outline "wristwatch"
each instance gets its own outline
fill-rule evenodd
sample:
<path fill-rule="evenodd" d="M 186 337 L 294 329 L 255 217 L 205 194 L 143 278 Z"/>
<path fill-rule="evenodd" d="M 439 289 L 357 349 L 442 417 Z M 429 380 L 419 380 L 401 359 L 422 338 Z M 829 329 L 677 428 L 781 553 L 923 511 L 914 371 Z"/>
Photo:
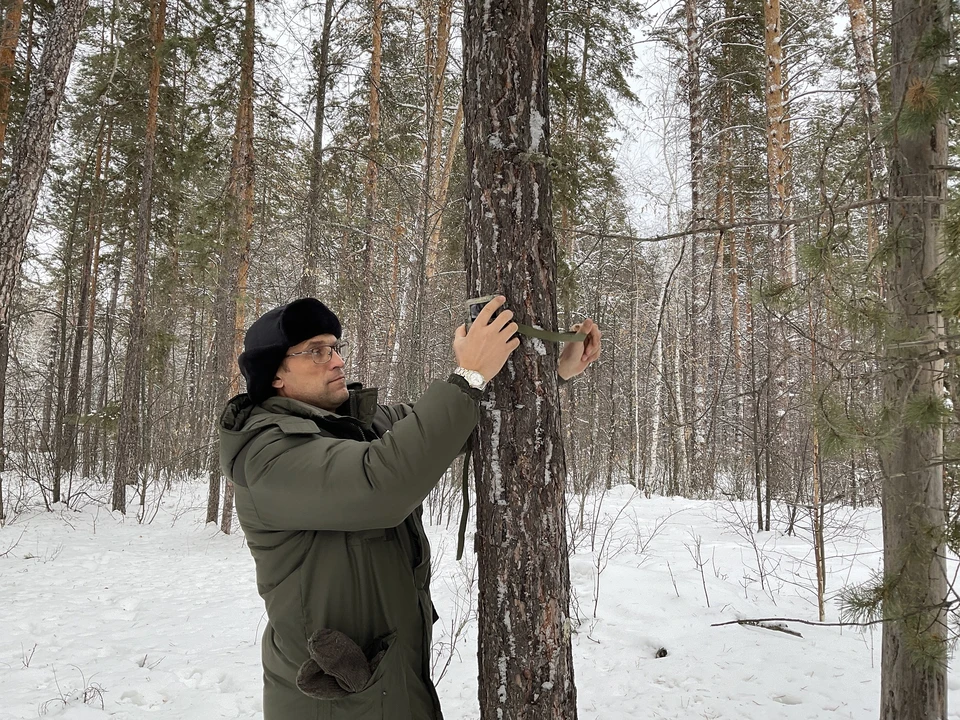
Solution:
<path fill-rule="evenodd" d="M 454 371 L 454 373 L 464 378 L 473 389 L 483 390 L 487 383 L 483 376 L 478 371 L 472 370 L 468 370 L 462 367 L 457 367 Z"/>

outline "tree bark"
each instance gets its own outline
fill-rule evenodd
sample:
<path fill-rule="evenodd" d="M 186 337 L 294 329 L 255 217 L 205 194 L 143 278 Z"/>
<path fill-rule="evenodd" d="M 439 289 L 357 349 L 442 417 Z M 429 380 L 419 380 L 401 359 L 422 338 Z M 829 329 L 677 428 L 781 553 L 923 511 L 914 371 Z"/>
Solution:
<path fill-rule="evenodd" d="M 12 155 L 9 180 L 0 197 L 0 335 L 6 333 L 13 296 L 21 271 L 21 264 L 43 177 L 48 163 L 51 140 L 61 100 L 86 9 L 86 0 L 60 0 L 52 18 L 38 69 L 39 77 L 31 89 Z"/>
<path fill-rule="evenodd" d="M 248 261 L 253 228 L 254 193 L 254 118 L 253 114 L 255 31 L 255 0 L 245 0 L 245 18 L 237 119 L 233 138 L 230 174 L 226 192 L 227 208 L 224 232 L 227 245 L 226 250 L 236 260 L 231 260 L 230 290 L 226 303 L 229 307 L 222 319 L 224 330 L 219 347 L 219 364 L 222 377 L 230 379 L 228 392 L 221 398 L 223 402 L 240 391 L 240 381 L 235 359 L 242 350 L 242 340 L 245 322 L 245 308 Z M 233 509 L 233 485 L 226 483 L 220 529 L 226 534 L 231 533 Z"/>
<path fill-rule="evenodd" d="M 23 4 L 23 0 L 10 0 L 3 20 L 2 33 L 0 37 L 0 164 L 3 159 L 12 83 L 15 67 L 15 56 L 19 38 Z"/>
<path fill-rule="evenodd" d="M 892 257 L 887 270 L 889 321 L 898 338 L 924 342 L 890 343 L 886 346 L 885 406 L 894 419 L 891 441 L 882 451 L 882 492 L 885 578 L 889 589 L 884 606 L 880 720 L 947 720 L 946 661 L 947 616 L 943 605 L 947 595 L 944 540 L 943 443 L 942 407 L 944 362 L 936 350 L 943 348 L 944 323 L 936 288 L 942 256 L 942 223 L 946 202 L 947 113 L 930 112 L 930 103 L 937 101 L 934 75 L 944 69 L 949 32 L 949 3 L 945 0 L 893 0 L 892 19 L 891 105 L 897 115 L 889 168 Z M 906 417 L 910 409 L 932 408 L 923 421 Z M 905 112 L 918 114 L 911 130 L 898 123 Z M 930 39 L 940 37 L 941 43 L 932 47 Z"/>
<path fill-rule="evenodd" d="M 868 132 L 870 167 L 874 184 L 880 184 L 885 175 L 887 162 L 885 148 L 878 136 L 880 129 L 880 115 L 881 109 L 877 83 L 876 63 L 871 45 L 871 26 L 864 0 L 847 0 L 859 90 Z"/>
<path fill-rule="evenodd" d="M 126 514 L 126 484 L 136 484 L 143 470 L 141 427 L 141 401 L 144 359 L 146 354 L 147 270 L 150 246 L 152 211 L 153 181 L 155 163 L 162 45 L 164 37 L 166 0 L 153 0 L 151 7 L 152 60 L 149 79 L 143 166 L 137 222 L 137 232 L 132 281 L 132 303 L 125 359 L 114 472 L 112 509 Z"/>
<path fill-rule="evenodd" d="M 689 477 L 684 480 L 700 492 L 706 482 L 706 447 L 702 429 L 704 413 L 702 409 L 705 393 L 701 383 L 707 378 L 709 358 L 705 357 L 699 335 L 700 315 L 709 302 L 709 297 L 704 299 L 701 284 L 702 238 L 695 232 L 690 238 L 689 269 L 689 296 L 690 316 L 688 325 L 686 379 L 684 386 L 684 414 L 689 425 L 685 427 L 685 452 Z M 700 71 L 700 33 L 697 0 L 684 0 L 684 11 L 687 61 L 686 80 L 689 120 L 688 137 L 689 141 L 691 172 L 690 180 L 692 227 L 695 231 L 703 223 L 704 213 L 703 193 L 704 185 L 702 97 Z M 708 292 L 713 293 L 717 290 L 711 285 Z"/>
<path fill-rule="evenodd" d="M 790 185 L 789 117 L 786 106 L 784 56 L 782 44 L 780 0 L 764 0 L 764 41 L 766 56 L 765 94 L 767 123 L 767 163 L 771 216 L 788 220 L 792 215 L 792 199 Z M 773 235 L 771 239 L 779 254 L 782 281 L 791 285 L 797 282 L 794 236 L 792 225 L 783 224 L 771 227 Z"/>
<path fill-rule="evenodd" d="M 871 23 L 863 0 L 847 0 L 860 95 L 867 130 L 869 163 L 866 174 L 867 190 L 866 194 L 868 198 L 883 194 L 883 184 L 886 173 L 887 159 L 884 145 L 880 137 L 880 116 L 881 108 L 877 84 L 876 61 L 871 43 L 872 33 Z M 880 236 L 885 232 L 885 219 L 877 207 L 869 207 L 868 212 L 868 255 L 872 257 L 878 248 Z"/>
<path fill-rule="evenodd" d="M 441 230 L 442 218 L 449 178 L 449 167 L 458 141 L 462 119 L 462 105 L 458 107 L 446 156 L 440 152 L 443 141 L 443 119 L 446 70 L 449 54 L 452 5 L 451 0 L 439 0 L 437 8 L 437 24 L 435 36 L 428 38 L 426 62 L 428 79 L 425 114 L 426 126 L 426 138 L 424 158 L 424 212 L 423 231 L 427 238 L 426 279 L 430 279 L 435 275 Z M 429 3 L 427 10 L 429 20 L 427 28 L 432 24 L 433 3 Z"/>
<path fill-rule="evenodd" d="M 316 108 L 313 131 L 305 235 L 305 261 L 303 275 L 301 280 L 300 295 L 306 297 L 315 297 L 318 291 L 320 236 L 320 223 L 322 208 L 320 200 L 322 175 L 323 127 L 326 111 L 326 92 L 329 76 L 329 52 L 334 0 L 325 0 L 324 18 L 319 45 L 315 50 L 316 94 Z"/>
<path fill-rule="evenodd" d="M 571 622 L 569 616 L 569 571 L 565 523 L 565 461 L 560 429 L 556 347 L 526 340 L 488 389 L 478 430 L 479 443 L 474 452 L 478 499 L 476 544 L 480 577 L 479 604 L 479 691 L 481 718 L 575 720 L 577 713 L 571 647 Z M 557 327 L 556 281 L 556 244 L 552 226 L 547 89 L 547 1 L 538 0 L 528 3 L 466 1 L 463 35 L 466 168 L 466 231 L 465 254 L 468 295 L 503 292 L 518 321 L 552 329 Z"/>
<path fill-rule="evenodd" d="M 382 49 L 383 0 L 373 0 L 372 39 L 368 120 L 367 167 L 364 185 L 365 201 L 365 222 L 363 260 L 363 271 L 359 279 L 360 287 L 358 315 L 357 354 L 357 369 L 360 379 L 369 378 L 370 367 L 369 348 L 373 341 L 372 307 L 373 297 L 372 291 L 375 245 L 374 239 L 377 202 L 378 170 L 377 153 L 380 135 L 380 94 Z"/>

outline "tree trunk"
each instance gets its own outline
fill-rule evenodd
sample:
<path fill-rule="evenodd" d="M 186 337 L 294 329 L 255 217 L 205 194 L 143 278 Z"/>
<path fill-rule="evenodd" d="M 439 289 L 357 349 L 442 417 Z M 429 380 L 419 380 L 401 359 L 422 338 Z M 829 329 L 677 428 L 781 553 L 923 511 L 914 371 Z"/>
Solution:
<path fill-rule="evenodd" d="M 13 296 L 21 271 L 21 264 L 43 177 L 48 163 L 51 139 L 86 7 L 86 0 L 60 0 L 52 17 L 38 70 L 39 80 L 31 89 L 12 155 L 9 180 L 0 197 L 0 335 L 6 333 Z"/>
<path fill-rule="evenodd" d="M 141 401 L 144 359 L 146 355 L 147 269 L 150 247 L 153 179 L 155 162 L 162 44 L 164 36 L 166 0 L 153 0 L 151 7 L 152 60 L 149 81 L 143 168 L 137 222 L 137 232 L 132 281 L 132 303 L 124 367 L 113 482 L 113 496 L 112 509 L 126 514 L 126 484 L 136 484 L 143 470 L 141 427 Z"/>
<path fill-rule="evenodd" d="M 480 577 L 479 604 L 479 690 L 481 718 L 575 720 L 577 713 L 571 647 L 568 550 L 565 534 L 565 474 L 557 382 L 557 349 L 536 341 L 524 341 L 486 393 L 474 454 L 478 502 L 476 544 Z M 552 227 L 547 94 L 547 0 L 526 3 L 466 1 L 463 36 L 466 167 L 466 243 L 467 293 L 471 296 L 502 291 L 520 322 L 556 329 L 556 245 Z"/>
<path fill-rule="evenodd" d="M 86 334 L 88 309 L 91 293 L 91 281 L 94 250 L 100 241 L 96 229 L 100 208 L 97 203 L 102 176 L 105 144 L 103 135 L 106 119 L 102 118 L 96 141 L 97 145 L 95 165 L 85 234 L 86 238 L 81 263 L 72 348 L 71 353 L 66 409 L 58 450 L 58 465 L 73 473 L 76 467 L 81 392 L 80 373 Z"/>
<path fill-rule="evenodd" d="M 6 376 L 8 361 L 8 352 L 9 348 L 7 327 L 0 335 L 0 526 L 2 526 L 5 519 L 3 492 L 3 474 L 6 464 L 6 445 L 3 441 L 6 386 Z"/>
<path fill-rule="evenodd" d="M 87 339 L 86 362 L 84 386 L 85 390 L 83 410 L 83 415 L 89 420 L 84 424 L 83 441 L 83 477 L 90 477 L 93 465 L 93 454 L 95 443 L 92 444 L 89 419 L 92 407 L 94 390 L 93 369 L 94 362 L 95 326 L 100 258 L 100 252 L 103 235 L 103 213 L 107 186 L 106 177 L 109 173 L 111 157 L 113 121 L 112 117 L 108 123 L 103 171 L 103 177 L 99 180 L 93 201 L 97 210 L 96 219 L 94 254 L 90 282 L 90 300 L 88 305 L 86 335 Z"/>
<path fill-rule="evenodd" d="M 786 107 L 784 57 L 782 44 L 780 0 L 764 0 L 764 42 L 766 58 L 765 94 L 767 122 L 767 162 L 771 217 L 789 219 L 792 215 L 792 200 L 790 186 L 789 118 Z M 779 254 L 777 259 L 781 269 L 781 279 L 784 283 L 793 284 L 797 282 L 794 237 L 792 225 L 772 225 L 773 244 Z"/>
<path fill-rule="evenodd" d="M 106 313 L 104 335 L 104 352 L 100 375 L 100 384 L 98 396 L 98 409 L 103 410 L 108 402 L 110 390 L 110 370 L 114 357 L 113 339 L 116 326 L 115 320 L 122 276 L 123 259 L 127 237 L 127 233 L 122 231 L 115 252 L 116 260 L 111 285 L 110 298 Z M 108 434 L 106 426 L 102 423 L 98 423 L 95 427 L 94 437 L 91 444 L 99 451 L 101 475 L 106 476 L 110 458 L 110 443 L 107 442 Z"/>
<path fill-rule="evenodd" d="M 225 333 L 221 343 L 220 370 L 224 377 L 230 377 L 229 392 L 222 398 L 223 402 L 240 391 L 240 381 L 235 359 L 242 350 L 242 340 L 245 322 L 245 301 L 249 255 L 253 226 L 254 194 L 253 98 L 254 92 L 255 12 L 254 0 L 245 0 L 245 19 L 237 121 L 233 138 L 230 175 L 227 188 L 227 211 L 224 231 L 228 252 L 237 258 L 229 265 L 237 270 L 231 277 L 233 290 L 230 294 L 228 303 L 232 309 L 232 326 L 227 324 L 231 318 L 224 318 Z M 233 486 L 229 482 L 225 488 L 223 508 L 221 516 L 221 530 L 226 534 L 231 533 L 233 509 Z"/>
<path fill-rule="evenodd" d="M 866 170 L 867 198 L 883 195 L 882 186 L 885 177 L 887 161 L 885 149 L 880 136 L 880 116 L 881 108 L 877 84 L 876 61 L 871 43 L 872 31 L 864 0 L 847 0 L 860 95 L 867 131 L 869 163 Z M 868 255 L 872 257 L 878 248 L 880 236 L 885 232 L 885 219 L 878 208 L 871 206 L 868 210 Z"/>
<path fill-rule="evenodd" d="M 329 50 L 334 0 L 325 0 L 324 18 L 319 45 L 315 50 L 316 96 L 316 107 L 312 143 L 308 198 L 306 212 L 305 261 L 300 290 L 301 297 L 315 297 L 318 291 L 320 236 L 319 230 L 322 208 L 320 197 L 322 174 L 322 157 L 323 125 L 326 112 L 326 92 L 329 76 Z"/>
<path fill-rule="evenodd" d="M 424 157 L 423 232 L 427 240 L 426 277 L 428 281 L 435 274 L 440 231 L 440 225 L 445 197 L 444 180 L 441 175 L 445 157 L 440 151 L 443 140 L 443 119 L 446 70 L 448 61 L 452 6 L 451 0 L 437 0 L 436 33 L 432 33 L 433 15 L 433 3 L 427 3 L 425 24 L 428 37 L 426 46 L 427 89 L 425 106 L 426 138 Z M 459 130 L 455 123 L 452 138 L 458 136 Z M 449 149 L 455 149 L 455 142 L 450 142 Z M 447 161 L 452 157 L 448 151 Z"/>
<path fill-rule="evenodd" d="M 12 81 L 15 70 L 15 56 L 19 38 L 23 4 L 23 0 L 9 0 L 3 21 L 2 32 L 0 36 L 0 162 L 2 164 L 8 118 Z"/>
<path fill-rule="evenodd" d="M 879 184 L 885 176 L 887 159 L 885 149 L 879 137 L 881 108 L 877 84 L 876 64 L 871 44 L 871 34 L 870 19 L 867 14 L 864 0 L 847 0 L 849 14 L 859 90 L 868 132 L 870 167 L 873 182 Z"/>
<path fill-rule="evenodd" d="M 374 238 L 377 201 L 378 169 L 377 156 L 380 132 L 380 92 L 382 53 L 383 0 L 373 0 L 372 43 L 368 121 L 367 167 L 364 185 L 365 199 L 365 211 L 363 269 L 358 281 L 360 285 L 358 317 L 357 350 L 357 370 L 361 381 L 369 378 L 370 366 L 369 349 L 373 342 L 372 306 L 373 298 L 372 292 L 375 246 Z"/>
<path fill-rule="evenodd" d="M 891 85 L 892 107 L 898 115 L 890 158 L 889 181 L 891 202 L 890 219 L 893 241 L 887 274 L 890 327 L 909 342 L 888 344 L 886 348 L 885 406 L 894 419 L 890 444 L 882 448 L 882 493 L 885 577 L 889 590 L 884 609 L 880 720 L 947 720 L 946 664 L 948 627 L 944 602 L 948 593 L 943 535 L 945 519 L 943 484 L 943 320 L 936 282 L 942 258 L 942 221 L 946 202 L 947 113 L 930 111 L 930 104 L 938 102 L 934 75 L 946 68 L 945 56 L 949 37 L 949 3 L 945 0 L 893 0 Z M 904 113 L 914 113 L 912 132 L 898 122 Z M 906 417 L 921 408 L 928 409 L 924 420 Z M 930 38 L 941 38 L 939 45 L 931 46 Z"/>
<path fill-rule="evenodd" d="M 707 394 L 702 386 L 707 374 L 707 358 L 704 354 L 699 331 L 700 315 L 709 302 L 709 298 L 702 298 L 703 290 L 701 286 L 702 238 L 695 233 L 690 238 L 689 269 L 688 279 L 690 289 L 688 327 L 686 350 L 689 354 L 685 362 L 686 376 L 683 387 L 684 413 L 688 425 L 684 427 L 686 466 L 690 477 L 683 479 L 692 487 L 699 489 L 706 483 L 705 444 L 702 429 L 702 399 Z M 691 197 L 691 225 L 694 230 L 702 224 L 704 215 L 703 196 L 704 177 L 703 160 L 703 124 L 700 73 L 700 33 L 697 0 L 685 0 L 684 7 L 687 64 L 686 79 L 689 120 L 688 134 L 691 169 L 690 187 Z"/>

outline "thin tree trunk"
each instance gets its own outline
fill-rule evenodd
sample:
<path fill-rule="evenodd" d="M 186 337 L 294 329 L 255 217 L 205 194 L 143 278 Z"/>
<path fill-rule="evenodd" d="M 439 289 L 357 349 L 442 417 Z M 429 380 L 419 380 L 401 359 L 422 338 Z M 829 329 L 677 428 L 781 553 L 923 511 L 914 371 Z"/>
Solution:
<path fill-rule="evenodd" d="M 329 51 L 333 12 L 334 0 L 325 0 L 324 18 L 319 45 L 315 50 L 316 100 L 311 156 L 308 198 L 306 212 L 305 261 L 300 290 L 301 297 L 315 297 L 318 292 L 320 237 L 320 225 L 322 209 L 321 197 L 323 138 L 323 127 L 326 111 L 326 90 L 329 78 Z"/>
<path fill-rule="evenodd" d="M 424 181 L 424 232 L 427 239 L 426 279 L 432 278 L 436 272 L 436 264 L 440 233 L 440 226 L 446 191 L 444 180 L 441 175 L 445 157 L 439 152 L 443 141 L 444 96 L 451 24 L 452 2 L 448 0 L 438 0 L 436 34 L 428 39 L 426 58 L 427 76 L 428 80 L 425 113 L 427 140 L 425 145 L 424 162 L 426 170 Z M 427 29 L 429 33 L 432 23 L 433 3 L 429 3 L 427 10 Z M 459 136 L 459 129 L 455 123 L 451 138 Z M 452 141 L 448 147 L 453 150 L 456 146 Z M 449 150 L 445 159 L 449 162 L 450 156 Z M 463 113 L 460 105 L 457 113 Z"/>
<path fill-rule="evenodd" d="M 80 371 L 86 334 L 88 309 L 90 301 L 94 251 L 99 242 L 96 226 L 98 221 L 99 208 L 97 202 L 102 175 L 105 144 L 103 135 L 106 119 L 102 118 L 97 137 L 97 149 L 85 235 L 86 240 L 81 261 L 79 284 L 77 289 L 76 314 L 70 364 L 65 418 L 62 427 L 58 451 L 58 462 L 61 468 L 68 468 L 72 475 L 76 467 L 80 406 Z"/>
<path fill-rule="evenodd" d="M 790 183 L 789 119 L 786 106 L 784 58 L 782 43 L 780 0 L 764 0 L 764 43 L 766 55 L 765 94 L 767 122 L 767 162 L 771 217 L 786 219 L 792 218 L 792 201 Z M 797 282 L 793 225 L 771 226 L 773 236 L 771 240 L 777 249 L 782 281 L 791 285 Z"/>
<path fill-rule="evenodd" d="M 703 253 L 701 237 L 694 233 L 690 238 L 689 271 L 689 314 L 687 325 L 687 349 L 689 355 L 685 364 L 686 376 L 683 391 L 685 425 L 684 429 L 686 465 L 690 477 L 683 479 L 690 487 L 701 489 L 706 481 L 705 444 L 701 424 L 704 389 L 702 385 L 707 373 L 699 328 L 701 311 L 706 308 L 709 298 L 703 299 L 700 268 Z M 689 120 L 688 134 L 691 169 L 690 183 L 692 224 L 693 230 L 701 225 L 705 214 L 703 204 L 704 169 L 703 164 L 703 125 L 700 68 L 700 51 L 701 43 L 697 0 L 684 0 L 684 7 L 687 62 L 686 79 Z M 709 292 L 715 291 L 711 285 Z"/>
<path fill-rule="evenodd" d="M 944 548 L 943 435 L 942 413 L 944 360 L 942 355 L 944 326 L 936 280 L 942 259 L 942 224 L 946 202 L 947 113 L 936 111 L 922 129 L 896 128 L 890 157 L 889 182 L 891 202 L 890 222 L 895 240 L 887 275 L 889 322 L 910 343 L 889 343 L 886 348 L 885 405 L 894 420 L 890 441 L 882 450 L 882 494 L 885 578 L 889 586 L 883 627 L 880 720 L 947 720 L 946 675 L 948 620 L 944 606 L 948 591 Z M 891 85 L 892 107 L 898 116 L 910 111 L 922 116 L 938 98 L 934 74 L 945 70 L 951 11 L 947 0 L 893 0 Z M 925 420 L 909 419 L 909 409 L 928 408 Z M 939 46 L 931 47 L 930 38 L 942 38 Z"/>
<path fill-rule="evenodd" d="M 0 334 L 0 527 L 5 519 L 3 492 L 3 474 L 6 464 L 6 445 L 3 440 L 3 436 L 5 425 L 4 421 L 6 386 L 5 378 L 7 370 L 9 345 L 7 327 Z"/>
<path fill-rule="evenodd" d="M 125 358 L 113 482 L 113 509 L 126 514 L 126 484 L 136 484 L 143 470 L 141 426 L 141 401 L 144 359 L 146 354 L 147 268 L 150 247 L 153 179 L 155 162 L 162 44 L 164 37 L 166 0 L 153 0 L 151 7 L 152 60 L 149 80 L 143 167 L 140 198 L 138 206 L 136 247 L 134 257 L 130 322 Z"/>
<path fill-rule="evenodd" d="M 51 345 L 55 350 L 55 364 L 52 364 L 51 384 L 55 386 L 55 396 L 56 400 L 53 420 L 54 436 L 52 443 L 48 440 L 52 454 L 53 469 L 52 490 L 52 501 L 56 503 L 61 501 L 61 485 L 66 463 L 64 436 L 67 431 L 67 414 L 65 400 L 67 376 L 67 349 L 69 341 L 67 313 L 70 306 L 70 296 L 73 285 L 71 281 L 74 274 L 74 245 L 80 232 L 79 225 L 80 211 L 89 168 L 89 156 L 85 156 L 79 171 L 70 222 L 62 255 L 63 279 L 60 300 L 60 311 L 58 315 L 58 328 L 55 332 L 55 340 Z"/>
<path fill-rule="evenodd" d="M 812 440 L 812 498 L 811 513 L 814 555 L 816 571 L 818 610 L 820 623 L 825 621 L 826 564 L 823 520 L 824 520 L 818 428 L 815 422 L 811 424 Z M 810 340 L 810 361 L 811 373 L 810 380 L 811 398 L 817 392 L 817 358 L 816 325 L 812 300 L 808 293 L 807 309 L 808 313 L 808 329 Z"/>
<path fill-rule="evenodd" d="M 434 194 L 434 214 L 431 219 L 430 226 L 430 235 L 426 267 L 426 275 L 428 279 L 434 276 L 437 271 L 437 260 L 439 252 L 443 222 L 443 212 L 446 206 L 450 178 L 452 173 L 453 164 L 462 129 L 463 115 L 463 106 L 461 102 L 456 110 L 442 170 L 438 180 L 438 186 Z"/>
<path fill-rule="evenodd" d="M 3 159 L 12 83 L 15 68 L 15 56 L 19 39 L 23 5 L 23 0 L 9 0 L 3 21 L 2 32 L 0 36 L 0 163 Z"/>
<path fill-rule="evenodd" d="M 864 0 L 847 0 L 859 90 L 867 127 L 871 175 L 875 185 L 879 185 L 885 176 L 887 160 L 885 148 L 879 137 L 881 108 L 877 84 L 876 62 L 871 45 L 871 24 L 865 6 Z"/>
<path fill-rule="evenodd" d="M 885 147 L 880 137 L 880 117 L 881 109 L 877 83 L 876 60 L 871 43 L 872 35 L 871 21 L 867 13 L 864 0 L 847 0 L 860 95 L 867 131 L 869 163 L 866 170 L 867 198 L 882 195 L 887 163 Z M 872 257 L 879 245 L 879 239 L 885 231 L 886 220 L 878 208 L 871 206 L 868 210 L 868 255 Z"/>
<path fill-rule="evenodd" d="M 104 334 L 104 354 L 100 374 L 100 384 L 97 407 L 102 410 L 107 404 L 110 390 L 110 369 L 114 357 L 113 340 L 116 327 L 115 321 L 122 276 L 123 258 L 127 237 L 126 232 L 121 232 L 115 252 L 116 260 L 111 285 L 110 298 L 106 312 Z M 106 426 L 99 422 L 95 427 L 94 437 L 92 443 L 99 453 L 101 471 L 101 475 L 106 476 L 110 458 L 110 449 L 113 445 L 107 442 Z"/>
<path fill-rule="evenodd" d="M 96 189 L 93 202 L 96 208 L 94 253 L 90 283 L 90 297 L 86 321 L 87 325 L 86 330 L 87 344 L 84 389 L 85 387 L 83 414 L 89 420 L 92 407 L 94 389 L 93 370 L 95 337 L 94 333 L 97 303 L 97 294 L 100 260 L 100 252 L 103 234 L 103 217 L 107 183 L 105 179 L 109 173 L 112 145 L 113 119 L 108 124 L 102 177 Z M 89 478 L 93 465 L 93 452 L 96 445 L 91 443 L 90 421 L 84 423 L 83 442 L 83 476 Z"/>
<path fill-rule="evenodd" d="M 222 343 L 223 350 L 229 348 L 229 354 L 220 356 L 221 371 L 230 375 L 229 395 L 236 395 L 240 391 L 239 378 L 234 360 L 242 350 L 242 340 L 245 323 L 245 308 L 249 253 L 253 230 L 254 192 L 254 118 L 253 114 L 255 31 L 255 0 L 245 0 L 245 18 L 238 112 L 232 150 L 230 177 L 227 188 L 227 208 L 225 232 L 229 246 L 238 256 L 236 264 L 235 289 L 232 299 L 233 325 L 229 340 Z M 221 531 L 229 535 L 232 527 L 234 489 L 232 483 L 226 483 L 221 523 Z"/>
<path fill-rule="evenodd" d="M 23 86 L 25 91 L 28 95 L 32 90 L 31 82 L 32 78 L 34 39 L 34 24 L 36 12 L 37 2 L 30 2 L 29 7 L 26 30 L 24 34 L 26 39 L 25 46 L 25 55 L 23 79 Z"/>
<path fill-rule="evenodd" d="M 364 214 L 365 218 L 364 233 L 363 270 L 358 280 L 360 285 L 358 317 L 357 354 L 357 367 L 359 376 L 363 381 L 369 377 L 370 369 L 369 349 L 372 342 L 372 292 L 375 246 L 374 240 L 378 177 L 378 151 L 380 131 L 380 92 L 382 53 L 383 0 L 373 0 L 372 41 L 368 121 L 367 166 L 364 185 L 365 201 Z"/>
<path fill-rule="evenodd" d="M 482 720 L 576 720 L 577 714 L 571 647 L 568 550 L 565 534 L 565 475 L 556 372 L 557 350 L 528 341 L 513 354 L 504 373 L 495 378 L 488 390 L 478 430 L 479 442 L 474 452 L 478 501 L 476 544 L 480 577 L 479 604 L 479 695 Z M 547 92 L 547 1 L 516 3 L 466 1 L 463 37 L 467 215 L 466 263 L 468 295 L 475 296 L 497 289 L 505 294 L 519 321 L 554 329 L 557 324 L 556 285 L 556 244 L 552 229 Z"/>
<path fill-rule="evenodd" d="M 751 236 L 749 230 L 744 234 L 744 244 L 746 268 L 745 286 L 746 322 L 746 329 L 749 346 L 749 362 L 750 404 L 751 408 L 750 421 L 754 483 L 756 496 L 757 516 L 757 531 L 762 532 L 764 528 L 764 517 L 763 490 L 765 477 L 763 467 L 763 447 L 761 443 L 761 433 L 762 429 L 761 418 L 762 389 L 758 383 L 757 373 L 759 361 L 757 355 L 756 316 L 754 304 L 754 279 L 756 265 Z"/>
<path fill-rule="evenodd" d="M 51 139 L 86 7 L 86 0 L 59 0 L 47 31 L 43 52 L 38 70 L 40 77 L 31 89 L 12 155 L 9 179 L 0 197 L 0 335 L 6 334 L 14 292 L 20 276 L 22 260 L 42 181 L 48 163 Z"/>

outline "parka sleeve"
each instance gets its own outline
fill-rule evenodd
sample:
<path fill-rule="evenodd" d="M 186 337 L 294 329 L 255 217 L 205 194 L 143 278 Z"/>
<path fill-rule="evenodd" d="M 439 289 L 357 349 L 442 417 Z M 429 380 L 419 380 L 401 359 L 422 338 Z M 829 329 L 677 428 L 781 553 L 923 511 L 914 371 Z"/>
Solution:
<path fill-rule="evenodd" d="M 433 383 L 407 416 L 399 420 L 381 439 L 370 442 L 332 438 L 291 428 L 287 430 L 277 427 L 265 431 L 253 441 L 244 466 L 249 499 L 263 530 L 319 530 L 354 531 L 397 526 L 421 503 L 455 458 L 479 420 L 479 404 L 453 384 L 443 381 Z"/>

